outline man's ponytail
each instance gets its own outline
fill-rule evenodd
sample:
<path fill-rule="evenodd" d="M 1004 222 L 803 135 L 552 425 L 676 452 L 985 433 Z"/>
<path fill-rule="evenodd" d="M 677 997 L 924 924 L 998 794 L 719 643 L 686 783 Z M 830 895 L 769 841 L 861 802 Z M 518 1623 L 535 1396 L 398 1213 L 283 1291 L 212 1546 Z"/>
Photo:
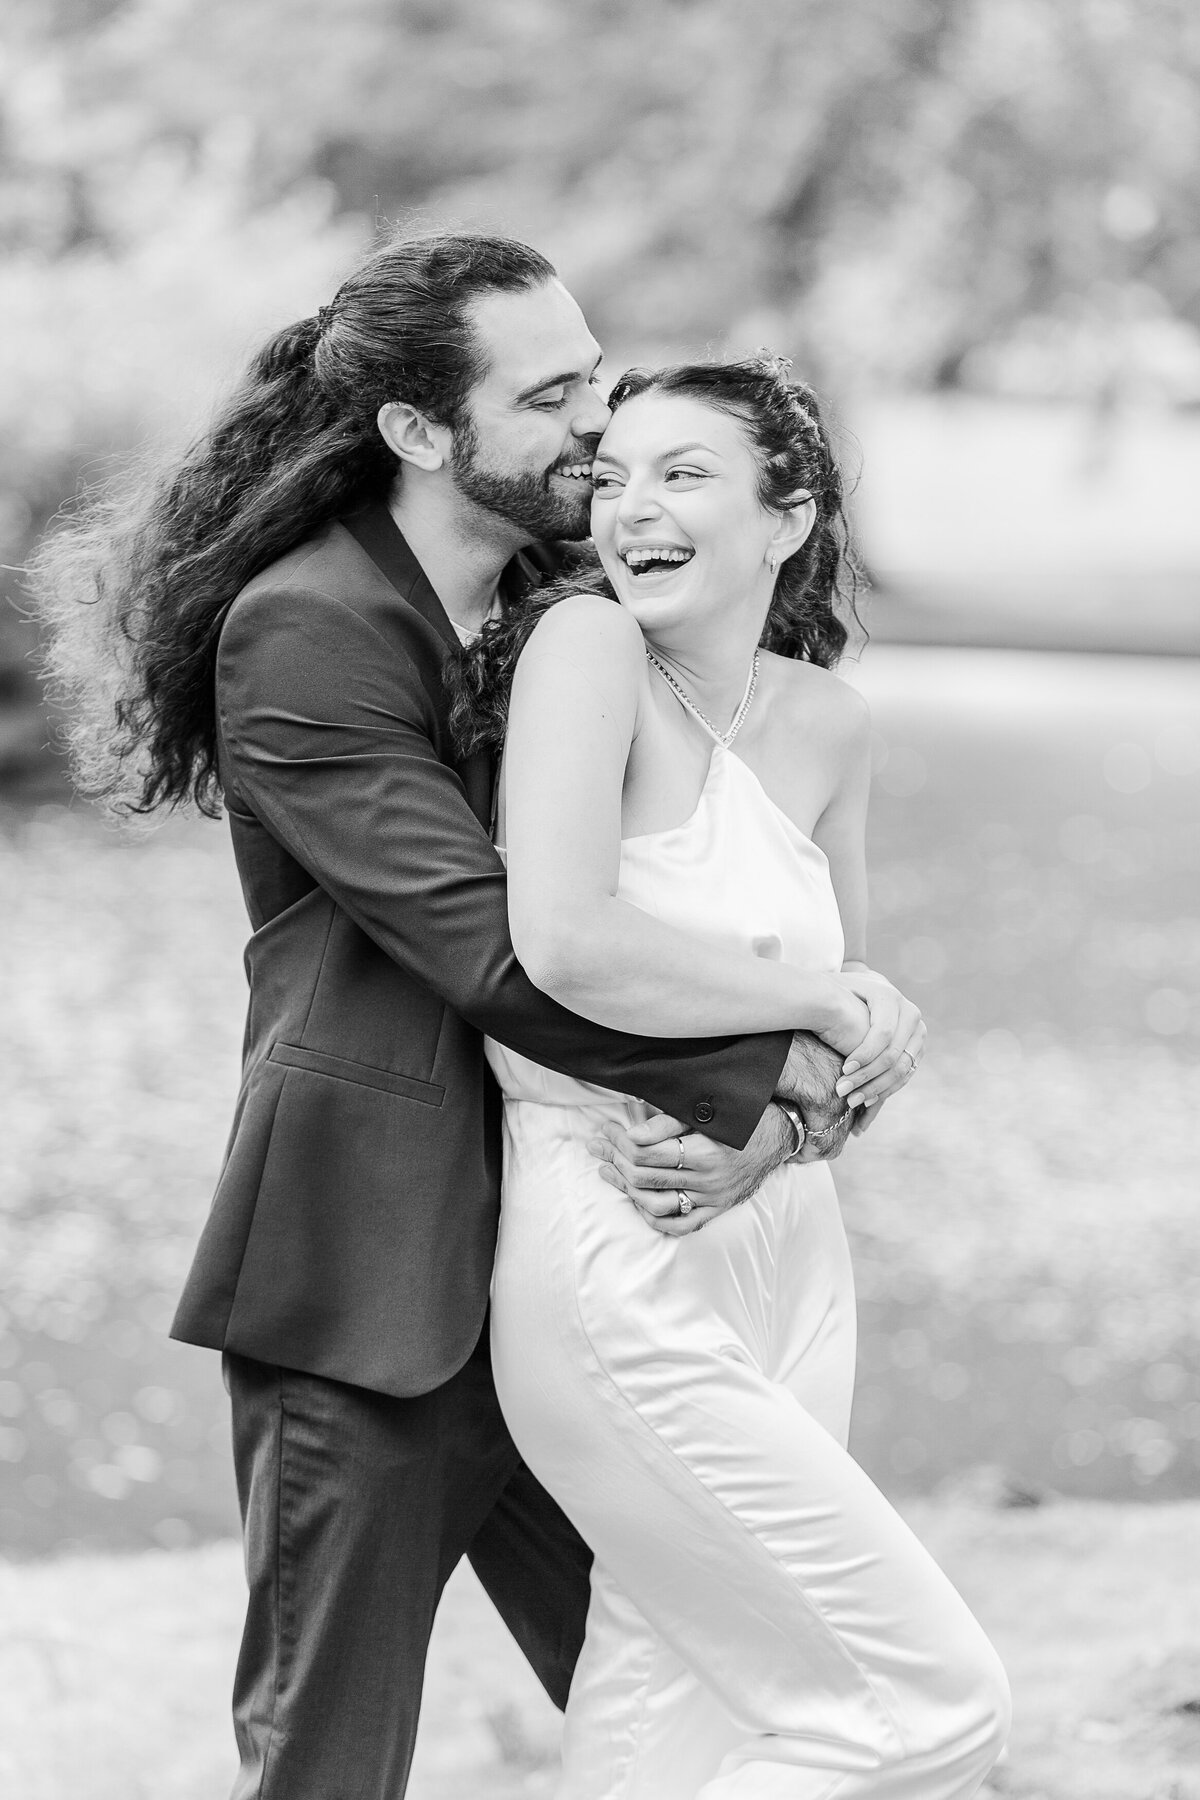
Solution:
<path fill-rule="evenodd" d="M 190 801 L 212 815 L 220 805 L 215 744 L 214 666 L 220 626 L 239 591 L 259 572 L 336 518 L 388 494 L 397 466 L 375 423 L 380 405 L 403 397 L 451 426 L 458 421 L 480 369 L 468 304 L 484 292 L 529 289 L 553 278 L 554 270 L 537 252 L 511 240 L 447 233 L 384 246 L 350 276 L 326 308 L 279 331 L 257 352 L 241 384 L 212 425 L 164 474 L 145 462 L 123 482 L 86 500 L 42 545 L 29 568 L 30 589 L 47 633 L 46 674 L 64 712 L 77 785 L 117 811 L 145 812 Z"/>
<path fill-rule="evenodd" d="M 29 568 L 30 584 L 48 635 L 46 670 L 54 698 L 65 712 L 77 786 L 119 810 L 144 812 L 191 797 L 210 816 L 218 810 L 212 671 L 221 624 L 237 592 L 259 571 L 322 524 L 387 487 L 394 467 L 380 436 L 351 429 L 317 381 L 313 364 L 314 320 L 303 320 L 277 333 L 259 352 L 241 384 L 206 435 L 191 445 L 165 475 L 142 466 L 104 495 L 86 499 L 76 518 L 44 541 Z"/>

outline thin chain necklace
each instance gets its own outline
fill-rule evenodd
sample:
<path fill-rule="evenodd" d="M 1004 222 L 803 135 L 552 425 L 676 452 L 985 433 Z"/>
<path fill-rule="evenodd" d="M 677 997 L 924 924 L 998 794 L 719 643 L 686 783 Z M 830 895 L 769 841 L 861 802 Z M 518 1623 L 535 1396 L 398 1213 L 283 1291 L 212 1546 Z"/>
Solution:
<path fill-rule="evenodd" d="M 727 731 L 719 731 L 692 699 L 666 665 L 647 647 L 646 654 L 649 661 L 667 683 L 685 708 L 695 716 L 722 746 L 728 748 L 738 733 L 748 713 L 756 691 L 759 669 L 759 651 L 755 649 L 748 682 L 741 702 Z"/>

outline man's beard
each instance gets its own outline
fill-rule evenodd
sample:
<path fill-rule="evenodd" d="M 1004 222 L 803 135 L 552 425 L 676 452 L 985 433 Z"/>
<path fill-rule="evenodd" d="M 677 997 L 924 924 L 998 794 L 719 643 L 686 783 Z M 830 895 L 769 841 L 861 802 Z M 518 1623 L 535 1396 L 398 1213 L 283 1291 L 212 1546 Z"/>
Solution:
<path fill-rule="evenodd" d="M 554 471 L 514 473 L 487 467 L 480 458 L 478 438 L 473 423 L 469 421 L 454 432 L 451 474 L 455 487 L 466 498 L 527 533 L 530 541 L 577 540 L 589 537 L 591 486 L 579 478 L 574 478 L 579 494 L 551 486 Z M 592 452 L 586 449 L 574 459 L 577 463 L 590 460 Z"/>

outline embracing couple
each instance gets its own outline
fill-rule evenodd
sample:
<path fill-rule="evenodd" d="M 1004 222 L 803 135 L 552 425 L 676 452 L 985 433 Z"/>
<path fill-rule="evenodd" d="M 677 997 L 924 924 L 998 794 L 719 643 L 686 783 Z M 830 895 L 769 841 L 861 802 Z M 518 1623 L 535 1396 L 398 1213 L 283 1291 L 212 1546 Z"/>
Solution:
<path fill-rule="evenodd" d="M 862 701 L 831 672 L 847 637 L 837 609 L 849 566 L 838 472 L 814 394 L 771 357 L 630 371 L 601 399 L 598 348 L 577 305 L 540 254 L 512 240 L 449 233 L 387 245 L 316 314 L 275 336 L 210 432 L 142 500 L 133 524 L 84 523 L 47 554 L 99 580 L 119 670 L 107 679 L 109 791 L 141 805 L 224 802 L 251 924 L 244 1076 L 226 1162 L 173 1331 L 224 1353 L 251 1595 L 234 1696 L 244 1800 L 401 1800 L 410 1764 L 427 1642 L 443 1584 L 464 1554 L 565 1718 L 563 1800 L 954 1800 L 974 1793 L 1001 1750 L 1008 1698 L 997 1658 L 951 1585 L 846 1451 L 856 1338 L 851 1272 L 828 1161 L 912 1073 L 924 1046 L 920 1014 L 864 961 L 868 728 Z"/>

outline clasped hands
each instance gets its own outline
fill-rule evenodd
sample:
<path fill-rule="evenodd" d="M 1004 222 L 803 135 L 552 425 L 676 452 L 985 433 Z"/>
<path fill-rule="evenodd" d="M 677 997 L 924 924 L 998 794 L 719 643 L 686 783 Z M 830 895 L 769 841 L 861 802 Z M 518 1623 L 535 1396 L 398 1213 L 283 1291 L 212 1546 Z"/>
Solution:
<path fill-rule="evenodd" d="M 754 1194 L 770 1172 L 787 1160 L 828 1161 L 839 1155 L 849 1137 L 863 1133 L 878 1115 L 882 1102 L 910 1080 L 924 1054 L 926 1029 L 918 1009 L 881 976 L 859 964 L 847 964 L 838 980 L 845 1000 L 823 1038 L 806 1031 L 795 1033 L 775 1097 L 800 1111 L 806 1138 L 797 1156 L 793 1122 L 778 1104 L 769 1105 L 746 1146 L 740 1152 L 706 1137 L 664 1113 L 627 1128 L 609 1121 L 587 1147 L 600 1163 L 600 1177 L 625 1195 L 655 1231 L 674 1236 L 688 1235 Z M 681 1194 L 691 1205 L 681 1213 Z"/>

